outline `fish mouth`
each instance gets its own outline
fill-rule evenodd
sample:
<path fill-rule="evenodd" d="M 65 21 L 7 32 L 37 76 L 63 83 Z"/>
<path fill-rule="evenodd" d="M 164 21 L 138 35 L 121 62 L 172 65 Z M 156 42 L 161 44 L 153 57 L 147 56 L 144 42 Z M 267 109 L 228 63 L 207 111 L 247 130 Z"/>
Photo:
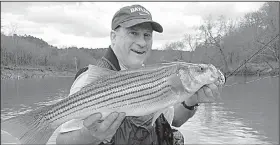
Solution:
<path fill-rule="evenodd" d="M 225 84 L 226 80 L 225 76 L 224 75 L 221 71 L 217 69 L 217 71 L 218 77 L 216 82 L 214 83 L 218 86 L 223 86 Z"/>
<path fill-rule="evenodd" d="M 209 67 L 210 69 L 213 73 L 211 76 L 216 79 L 215 84 L 215 85 L 222 86 L 225 82 L 225 80 L 226 82 L 225 77 L 222 71 L 214 66 L 215 65 L 210 64 Z"/>
<path fill-rule="evenodd" d="M 140 55 L 145 54 L 147 52 L 145 51 L 141 51 L 132 49 L 130 50 Z"/>
<path fill-rule="evenodd" d="M 223 73 L 219 70 L 218 69 L 218 73 L 220 73 L 220 75 L 219 79 L 218 79 L 220 84 L 222 85 L 225 84 L 226 80 L 226 79 Z"/>

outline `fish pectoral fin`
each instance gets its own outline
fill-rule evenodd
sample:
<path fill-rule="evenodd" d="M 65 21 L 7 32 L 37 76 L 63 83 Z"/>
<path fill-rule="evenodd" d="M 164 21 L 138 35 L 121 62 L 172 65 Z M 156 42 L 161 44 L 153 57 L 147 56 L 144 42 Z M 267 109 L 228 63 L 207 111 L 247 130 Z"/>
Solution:
<path fill-rule="evenodd" d="M 179 92 L 184 92 L 185 90 L 185 89 L 180 78 L 181 77 L 176 74 L 172 74 L 171 77 L 170 75 L 168 79 L 167 77 L 168 85 L 169 83 L 172 87 L 172 91 L 176 93 L 177 94 L 181 93 Z"/>
<path fill-rule="evenodd" d="M 167 107 L 169 108 L 165 109 L 164 113 L 163 111 L 164 116 L 170 125 L 172 124 L 174 116 L 174 113 L 175 111 L 173 106 L 170 106 L 172 107 Z"/>
<path fill-rule="evenodd" d="M 172 106 L 170 107 L 162 109 L 164 110 L 158 111 L 156 112 L 153 117 L 152 122 L 152 126 L 154 125 L 157 118 L 162 114 L 164 114 L 165 119 L 167 120 L 169 124 L 171 124 L 173 120 L 174 114 L 174 107 Z"/>
<path fill-rule="evenodd" d="M 152 120 L 152 126 L 154 126 L 156 120 L 162 113 L 162 111 L 159 111 L 155 113 Z"/>
<path fill-rule="evenodd" d="M 103 68 L 93 65 L 89 65 L 88 68 L 88 70 L 77 77 L 73 83 L 70 90 L 69 96 L 77 92 L 83 88 L 87 87 L 88 85 L 101 78 L 104 76 L 116 73 L 116 71 L 108 70 L 110 69 Z"/>

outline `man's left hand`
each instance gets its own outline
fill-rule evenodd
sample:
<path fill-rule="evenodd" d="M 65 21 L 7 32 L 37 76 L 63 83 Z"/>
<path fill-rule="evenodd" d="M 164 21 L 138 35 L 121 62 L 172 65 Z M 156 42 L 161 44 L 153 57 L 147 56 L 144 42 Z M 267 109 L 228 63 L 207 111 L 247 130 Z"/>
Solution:
<path fill-rule="evenodd" d="M 218 88 L 215 84 L 208 84 L 210 85 L 206 85 L 201 88 L 192 96 L 187 100 L 184 102 L 189 106 L 194 106 L 195 104 L 202 103 L 212 103 L 216 101 L 218 97 L 219 98 L 220 98 L 220 94 Z"/>

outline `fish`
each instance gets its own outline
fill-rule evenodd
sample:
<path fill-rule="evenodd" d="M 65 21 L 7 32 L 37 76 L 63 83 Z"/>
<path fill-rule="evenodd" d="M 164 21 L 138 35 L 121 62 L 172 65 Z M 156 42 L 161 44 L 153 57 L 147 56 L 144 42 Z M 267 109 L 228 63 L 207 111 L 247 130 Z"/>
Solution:
<path fill-rule="evenodd" d="M 155 114 L 153 118 L 153 124 L 161 113 L 166 112 L 171 107 L 187 99 L 191 96 L 203 86 L 207 84 L 215 83 L 216 85 L 221 86 L 225 83 L 225 78 L 222 72 L 213 65 L 211 64 L 197 64 L 182 62 L 171 62 L 165 63 L 145 66 L 138 69 L 131 69 L 119 71 L 115 71 L 93 65 L 88 66 L 90 73 L 91 82 L 63 99 L 56 103 L 33 110 L 24 114 L 1 121 L 1 129 L 7 132 L 18 139 L 21 144 L 46 144 L 48 140 L 56 129 L 62 124 L 73 119 L 84 119 L 90 115 L 98 112 L 102 114 L 102 118 L 113 112 L 125 112 L 127 116 L 142 116 L 151 114 Z"/>

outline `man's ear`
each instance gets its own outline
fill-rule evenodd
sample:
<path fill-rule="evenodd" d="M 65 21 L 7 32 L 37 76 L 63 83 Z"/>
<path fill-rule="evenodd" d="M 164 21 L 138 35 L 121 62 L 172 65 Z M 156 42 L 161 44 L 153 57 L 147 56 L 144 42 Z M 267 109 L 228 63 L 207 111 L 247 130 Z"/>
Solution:
<path fill-rule="evenodd" d="M 112 44 L 114 44 L 116 40 L 116 32 L 117 31 L 111 30 L 110 36 Z"/>

